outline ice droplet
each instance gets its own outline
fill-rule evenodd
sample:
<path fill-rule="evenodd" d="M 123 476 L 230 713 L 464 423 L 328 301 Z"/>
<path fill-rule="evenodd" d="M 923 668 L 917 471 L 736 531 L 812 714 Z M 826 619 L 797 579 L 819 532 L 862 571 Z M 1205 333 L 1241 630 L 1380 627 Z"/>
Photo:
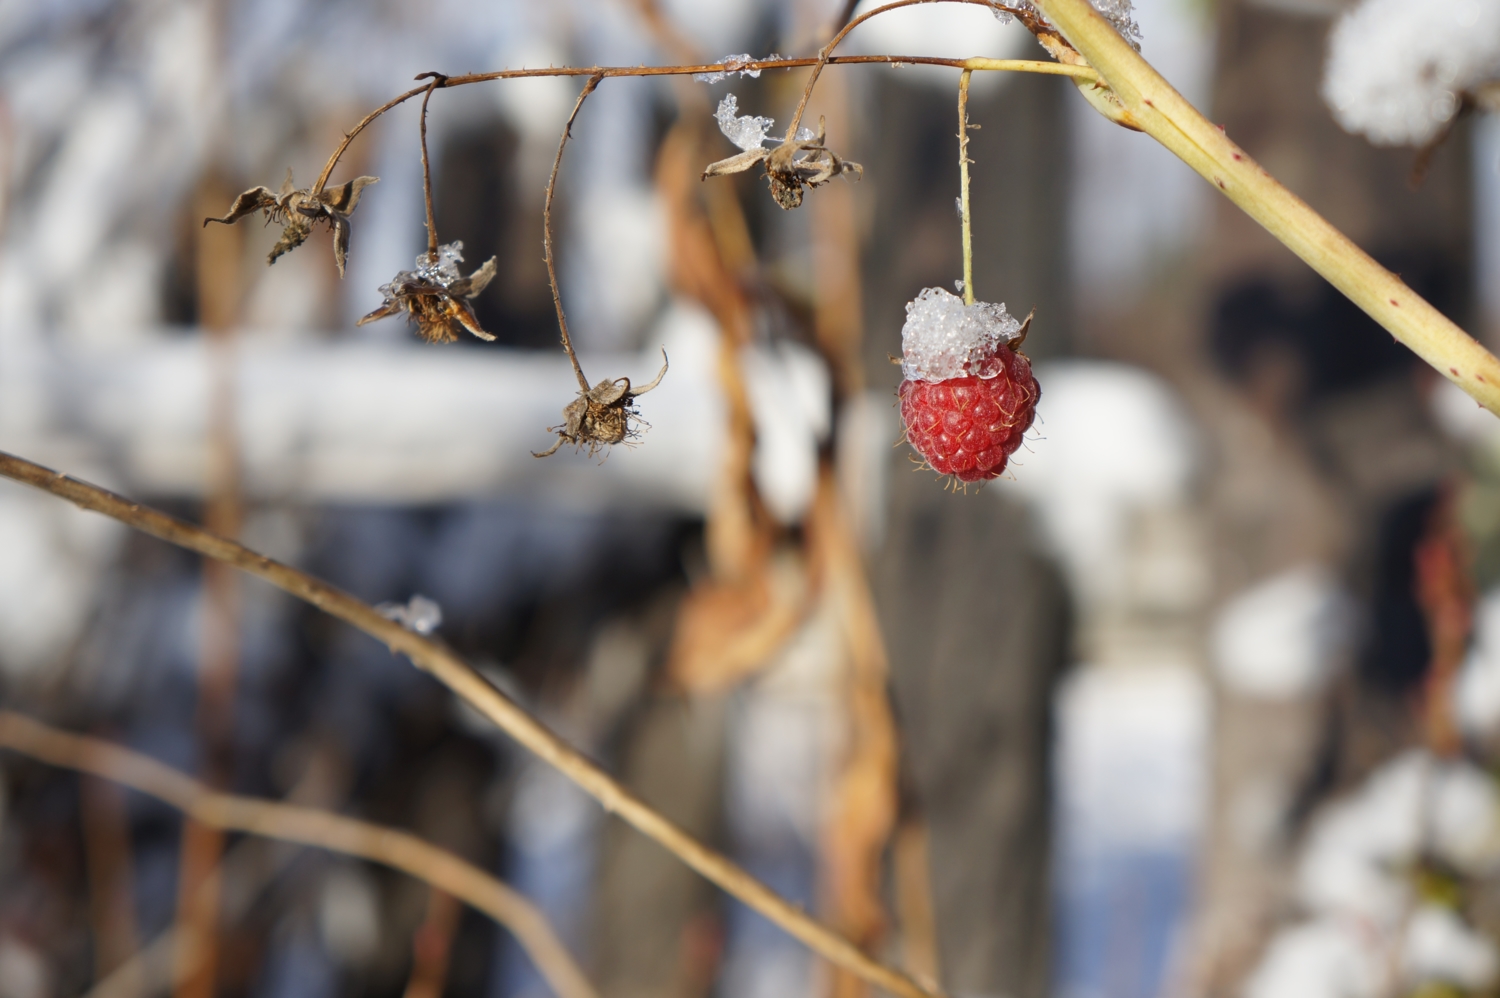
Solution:
<path fill-rule="evenodd" d="M 375 608 L 382 616 L 399 624 L 407 629 L 423 635 L 430 635 L 441 625 L 443 617 L 440 606 L 433 600 L 418 594 L 412 596 L 406 604 L 388 602 L 380 604 Z"/>
<path fill-rule="evenodd" d="M 902 367 L 904 379 L 934 382 L 969 376 L 991 379 L 1000 373 L 1002 365 L 996 355 L 999 348 L 1020 333 L 1020 323 L 1009 314 L 1004 304 L 978 302 L 966 306 L 962 299 L 940 288 L 926 288 L 907 304 L 907 316 L 902 332 L 903 354 Z"/>

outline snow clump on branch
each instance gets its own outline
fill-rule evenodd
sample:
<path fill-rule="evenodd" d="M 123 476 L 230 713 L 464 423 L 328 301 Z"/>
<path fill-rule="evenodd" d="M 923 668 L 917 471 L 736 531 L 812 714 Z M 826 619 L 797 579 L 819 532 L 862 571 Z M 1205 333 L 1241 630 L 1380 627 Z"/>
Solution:
<path fill-rule="evenodd" d="M 757 61 L 776 61 L 784 58 L 775 52 L 767 56 L 762 60 L 757 60 L 748 53 L 725 55 L 719 62 L 725 68 L 721 71 L 694 74 L 693 79 L 698 82 L 713 84 L 717 83 L 736 73 L 742 77 L 759 78 L 761 70 L 750 65 Z"/>
<path fill-rule="evenodd" d="M 1490 0 L 1366 0 L 1340 18 L 1331 35 L 1321 94 L 1344 129 L 1367 136 L 1376 145 L 1422 145 L 1434 139 L 1459 111 L 1466 92 L 1500 76 L 1500 4 Z"/>

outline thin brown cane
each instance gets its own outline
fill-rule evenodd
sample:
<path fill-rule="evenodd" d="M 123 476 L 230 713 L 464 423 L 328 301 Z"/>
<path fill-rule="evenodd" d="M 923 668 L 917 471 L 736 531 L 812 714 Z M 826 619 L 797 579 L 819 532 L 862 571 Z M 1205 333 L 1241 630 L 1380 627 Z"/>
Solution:
<path fill-rule="evenodd" d="M 428 251 L 427 258 L 430 263 L 437 263 L 439 242 L 435 222 L 430 163 L 427 140 L 427 120 L 428 104 L 433 91 L 445 81 L 447 77 L 437 73 L 426 73 L 422 76 L 431 76 L 432 80 L 426 89 L 423 97 L 419 122 L 419 136 L 423 177 L 423 188 L 428 238 Z"/>
<path fill-rule="evenodd" d="M 590 386 L 582 370 L 572 344 L 560 292 L 554 261 L 552 211 L 557 180 L 563 155 L 571 133 L 571 129 L 584 102 L 604 78 L 604 73 L 596 73 L 587 80 L 564 126 L 546 190 L 543 215 L 545 260 L 558 321 L 562 344 L 569 358 L 582 392 L 586 395 L 590 390 Z"/>

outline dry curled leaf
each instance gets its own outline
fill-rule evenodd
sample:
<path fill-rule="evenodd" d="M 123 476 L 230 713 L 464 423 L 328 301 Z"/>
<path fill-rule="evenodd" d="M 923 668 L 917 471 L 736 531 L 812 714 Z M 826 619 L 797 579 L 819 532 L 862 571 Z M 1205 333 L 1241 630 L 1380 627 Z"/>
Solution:
<path fill-rule="evenodd" d="M 466 330 L 479 339 L 492 341 L 496 338 L 481 327 L 468 302 L 485 288 L 496 273 L 496 262 L 494 256 L 469 276 L 461 276 L 457 266 L 462 260 L 462 241 L 457 241 L 439 247 L 436 255 L 425 253 L 416 258 L 416 270 L 399 272 L 391 282 L 379 288 L 385 299 L 381 305 L 360 319 L 358 325 L 403 313 L 417 323 L 419 335 L 431 343 L 451 342 L 459 339 L 459 330 Z"/>
<path fill-rule="evenodd" d="M 552 455 L 565 443 L 572 443 L 577 448 L 586 446 L 591 457 L 600 449 L 623 442 L 637 435 L 633 424 L 640 419 L 633 400 L 657 387 L 668 370 L 667 356 L 663 349 L 663 366 L 651 382 L 640 389 L 633 389 L 629 378 L 604 379 L 587 391 L 582 391 L 564 410 L 564 424 L 549 429 L 558 437 L 551 448 L 543 452 L 533 452 L 533 456 L 540 458 Z"/>
<path fill-rule="evenodd" d="M 341 277 L 344 273 L 350 234 L 349 216 L 356 206 L 364 188 L 379 181 L 377 177 L 361 176 L 336 187 L 315 191 L 295 188 L 290 168 L 280 190 L 276 193 L 261 185 L 237 196 L 226 216 L 204 218 L 205 227 L 209 222 L 233 224 L 243 217 L 258 211 L 264 212 L 267 221 L 284 225 L 282 234 L 268 256 L 268 264 L 272 264 L 282 255 L 301 245 L 318 222 L 329 225 L 334 231 L 334 256 Z"/>
<path fill-rule="evenodd" d="M 758 164 L 764 163 L 773 198 L 784 210 L 801 206 L 804 187 L 815 188 L 838 176 L 863 175 L 860 164 L 844 160 L 826 146 L 826 121 L 820 117 L 816 135 L 800 130 L 796 139 L 788 140 L 771 149 L 755 148 L 709 165 L 702 174 L 702 179 L 743 172 Z"/>

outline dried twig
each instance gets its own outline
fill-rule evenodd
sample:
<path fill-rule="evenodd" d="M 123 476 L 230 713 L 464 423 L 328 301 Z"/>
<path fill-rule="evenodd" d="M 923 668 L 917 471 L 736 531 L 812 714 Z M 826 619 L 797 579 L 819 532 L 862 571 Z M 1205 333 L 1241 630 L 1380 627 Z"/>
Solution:
<path fill-rule="evenodd" d="M 444 75 L 434 72 L 419 74 L 416 80 L 431 77 L 431 83 L 426 87 L 422 102 L 419 123 L 419 136 L 423 177 L 423 188 L 428 238 L 428 259 L 432 262 L 437 262 L 439 242 L 435 222 L 430 165 L 427 140 L 427 119 L 428 105 L 433 91 L 447 79 Z"/>
<path fill-rule="evenodd" d="M 547 187 L 543 211 L 545 261 L 559 325 L 561 339 L 580 386 L 579 395 L 564 408 L 564 423 L 550 430 L 558 435 L 551 448 L 542 452 L 533 452 L 533 457 L 544 458 L 555 453 L 565 443 L 588 448 L 590 455 L 631 438 L 638 416 L 634 403 L 635 398 L 656 389 L 669 368 L 666 355 L 663 349 L 663 366 L 653 380 L 640 388 L 633 387 L 629 378 L 606 378 L 591 388 L 582 370 L 570 337 L 556 273 L 553 248 L 552 208 L 561 161 L 575 121 L 584 102 L 603 78 L 603 74 L 595 74 L 588 79 L 565 123 Z"/>
<path fill-rule="evenodd" d="M 723 63 L 666 66 L 560 67 L 495 71 L 446 77 L 437 88 L 446 88 L 499 80 L 562 76 L 611 78 L 620 77 L 686 76 L 743 69 L 761 70 L 802 68 L 824 65 L 855 65 L 876 64 L 929 65 L 957 69 L 1021 72 L 1067 76 L 1090 81 L 1098 80 L 1097 72 L 1085 65 L 1071 65 L 1039 60 L 958 59 L 926 56 L 887 55 L 858 55 L 854 56 L 767 59 L 729 66 Z M 354 139 L 383 114 L 428 90 L 428 86 L 421 86 L 402 93 L 369 113 L 344 135 L 326 163 L 312 192 L 322 191 L 336 166 Z M 904 0 L 898 7 L 916 3 L 945 2 L 981 3 L 990 6 L 985 0 Z"/>
<path fill-rule="evenodd" d="M 717 885 L 827 959 L 875 985 L 904 998 L 936 998 L 939 993 L 925 988 L 906 975 L 877 961 L 779 895 L 724 856 L 703 844 L 639 799 L 488 682 L 449 649 L 400 626 L 365 603 L 323 581 L 186 522 L 0 450 L 0 475 L 41 489 L 161 539 L 244 570 L 346 622 L 410 658 L 514 738 L 601 803 Z M 462 891 L 442 885 L 463 897 Z"/>
<path fill-rule="evenodd" d="M 0 710 L 0 745 L 47 763 L 102 777 L 163 800 L 202 824 L 326 849 L 367 859 L 409 874 L 459 898 L 507 928 L 523 946 L 547 982 L 561 998 L 598 998 L 595 992 L 541 913 L 529 900 L 467 861 L 411 834 L 313 808 L 220 793 L 151 758 L 102 740 L 66 733 L 17 713 Z"/>
<path fill-rule="evenodd" d="M 571 136 L 571 129 L 584 102 L 603 79 L 603 73 L 597 73 L 589 77 L 564 125 L 545 195 L 543 218 L 544 226 L 544 255 L 560 330 L 561 340 L 570 360 L 582 393 L 588 395 L 590 386 L 582 370 L 571 342 L 555 269 L 553 246 L 552 208 L 561 161 L 568 141 Z"/>

